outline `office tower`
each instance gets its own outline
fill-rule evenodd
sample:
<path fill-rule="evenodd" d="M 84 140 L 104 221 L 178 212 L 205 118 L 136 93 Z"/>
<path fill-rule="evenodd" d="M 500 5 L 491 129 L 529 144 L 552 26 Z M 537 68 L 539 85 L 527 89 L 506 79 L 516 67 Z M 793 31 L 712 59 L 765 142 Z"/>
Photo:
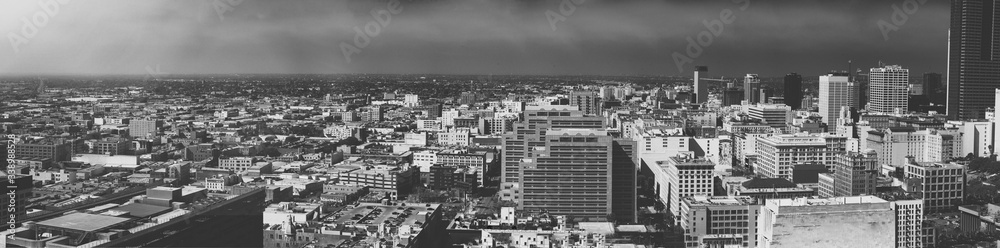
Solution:
<path fill-rule="evenodd" d="M 554 105 L 552 106 L 527 106 L 524 115 L 525 119 L 514 125 L 513 131 L 504 134 L 500 197 L 504 200 L 514 201 L 520 210 L 538 211 L 543 209 L 553 214 L 577 217 L 594 217 L 603 218 L 612 213 L 613 147 L 613 140 L 604 130 L 604 118 L 595 116 L 587 116 L 575 106 Z"/>
<path fill-rule="evenodd" d="M 837 125 L 839 117 L 838 114 L 842 106 L 848 106 L 852 108 L 856 108 L 854 96 L 856 91 L 856 86 L 848 80 L 848 75 L 836 73 L 820 76 L 819 81 L 819 112 L 823 122 L 830 126 Z"/>
<path fill-rule="evenodd" d="M 793 166 L 797 164 L 810 163 L 818 163 L 823 164 L 832 170 L 836 161 L 836 157 L 846 151 L 847 137 L 824 134 L 782 134 L 758 138 L 756 146 L 757 162 L 754 169 L 756 173 L 765 177 L 777 177 L 791 179 Z"/>
<path fill-rule="evenodd" d="M 747 74 L 744 80 L 744 95 L 749 104 L 754 104 L 759 103 L 763 100 L 760 97 L 760 79 L 757 74 Z"/>
<path fill-rule="evenodd" d="M 708 91 L 707 82 L 700 79 L 703 77 L 708 77 L 708 66 L 696 66 L 694 72 L 694 81 L 695 99 L 691 103 L 703 103 L 707 102 L 708 98 Z"/>
<path fill-rule="evenodd" d="M 942 84 L 942 75 L 938 73 L 925 73 L 923 76 L 923 87 L 926 95 L 928 95 L 930 102 L 936 105 L 942 105 L 946 103 L 947 97 L 947 92 L 946 88 Z"/>
<path fill-rule="evenodd" d="M 158 128 L 162 127 L 163 122 L 159 120 L 131 120 L 129 124 L 129 135 L 132 137 L 146 137 L 155 135 L 158 131 Z"/>
<path fill-rule="evenodd" d="M 836 165 L 834 171 L 834 196 L 874 195 L 876 189 L 880 166 L 876 158 L 877 154 L 874 150 L 869 150 L 862 153 L 848 152 L 838 155 L 836 159 Z"/>
<path fill-rule="evenodd" d="M 754 198 L 744 196 L 722 196 L 716 197 L 700 196 L 684 197 L 681 209 L 681 226 L 684 230 L 685 242 L 685 247 L 744 247 L 748 248 L 759 247 L 757 243 L 758 219 L 762 205 L 755 204 Z"/>
<path fill-rule="evenodd" d="M 802 76 L 796 73 L 790 73 L 785 76 L 783 84 L 784 86 L 784 99 L 785 104 L 790 106 L 793 110 L 797 110 L 801 108 L 801 103 L 803 98 L 802 85 Z"/>
<path fill-rule="evenodd" d="M 638 158 L 636 142 L 632 140 L 624 139 L 614 139 L 612 146 L 612 184 L 611 189 L 612 193 L 611 206 L 614 220 L 623 223 L 635 223 L 637 220 L 637 195 L 636 186 L 638 166 Z"/>
<path fill-rule="evenodd" d="M 748 110 L 748 114 L 750 118 L 758 120 L 771 127 L 784 129 L 787 128 L 794 118 L 794 114 L 792 110 L 788 105 L 782 104 L 757 104 L 749 107 Z"/>
<path fill-rule="evenodd" d="M 997 20 L 1000 15 L 1000 4 L 993 0 L 953 0 L 950 5 L 952 10 L 949 34 L 949 51 L 947 81 L 947 113 L 951 119 L 976 119 L 983 118 L 986 109 L 994 103 L 993 89 L 1000 87 L 1000 40 L 1000 24 Z"/>
<path fill-rule="evenodd" d="M 770 199 L 765 202 L 758 220 L 758 238 L 757 247 L 781 248 L 790 247 L 896 247 L 896 215 L 891 202 L 872 196 L 853 196 L 846 197 L 811 199 L 806 198 L 788 199 Z"/>
<path fill-rule="evenodd" d="M 477 103 L 478 101 L 478 96 L 476 93 L 472 92 L 461 92 L 459 98 L 459 104 L 466 105 L 473 105 Z"/>
<path fill-rule="evenodd" d="M 856 108 L 860 110 L 861 109 L 865 109 L 870 101 L 869 82 L 869 76 L 868 71 L 858 68 L 854 75 L 850 80 L 852 82 L 856 85 L 857 93 Z"/>
<path fill-rule="evenodd" d="M 681 199 L 694 196 L 714 196 L 714 183 L 713 183 L 715 163 L 703 158 L 697 158 L 690 156 L 678 156 L 670 157 L 665 161 L 658 161 L 657 163 L 665 162 L 662 168 L 665 170 L 668 181 L 669 195 L 668 209 L 675 217 L 680 217 Z"/>
<path fill-rule="evenodd" d="M 722 106 L 740 105 L 742 100 L 744 100 L 744 96 L 745 92 L 736 88 L 730 88 L 723 91 Z"/>
<path fill-rule="evenodd" d="M 570 93 L 569 99 L 572 106 L 576 106 L 587 115 L 599 115 L 601 110 L 600 105 L 600 101 L 597 97 L 597 93 L 592 91 L 574 91 Z"/>
<path fill-rule="evenodd" d="M 871 68 L 869 75 L 869 88 L 870 98 L 868 106 L 869 112 L 881 114 L 907 113 L 909 78 L 909 70 L 896 65 L 889 65 L 882 68 Z"/>
<path fill-rule="evenodd" d="M 954 211 L 956 206 L 962 203 L 964 195 L 964 188 L 966 176 L 966 167 L 953 162 L 949 163 L 937 162 L 916 162 L 912 157 L 908 157 L 908 161 L 905 166 L 905 175 L 904 188 L 909 192 L 915 192 L 920 195 L 923 200 L 925 213 L 937 213 Z"/>

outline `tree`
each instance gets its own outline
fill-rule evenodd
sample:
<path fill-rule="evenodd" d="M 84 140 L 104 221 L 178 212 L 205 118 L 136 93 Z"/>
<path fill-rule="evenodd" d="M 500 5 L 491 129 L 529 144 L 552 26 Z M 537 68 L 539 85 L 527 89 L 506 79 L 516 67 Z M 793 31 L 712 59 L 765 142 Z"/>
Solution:
<path fill-rule="evenodd" d="M 259 153 L 258 151 L 258 155 L 270 157 L 278 157 L 282 155 L 277 149 L 278 148 L 270 147 L 265 147 L 267 148 L 263 148 Z"/>

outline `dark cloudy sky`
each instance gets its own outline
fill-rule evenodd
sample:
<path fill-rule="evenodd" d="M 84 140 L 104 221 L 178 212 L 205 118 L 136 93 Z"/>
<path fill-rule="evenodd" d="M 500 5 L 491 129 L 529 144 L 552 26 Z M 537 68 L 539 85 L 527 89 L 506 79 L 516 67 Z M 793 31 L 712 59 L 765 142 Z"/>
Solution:
<path fill-rule="evenodd" d="M 879 20 L 891 21 L 894 5 L 902 6 L 905 0 L 752 0 L 745 11 L 733 0 L 687 0 L 679 1 L 586 0 L 552 30 L 545 11 L 559 12 L 560 1 L 498 0 L 401 0 L 402 12 L 395 14 L 381 32 L 347 62 L 339 44 L 354 44 L 355 29 L 375 20 L 369 12 L 386 8 L 386 0 L 245 0 L 229 7 L 227 0 L 72 0 L 61 6 L 26 44 L 13 37 L 24 37 L 24 21 L 46 12 L 38 3 L 57 0 L 11 0 L 0 3 L 0 31 L 6 38 L 0 45 L 0 74 L 146 74 L 148 66 L 166 73 L 431 73 L 462 74 L 626 74 L 675 75 L 679 73 L 671 54 L 684 51 L 688 38 L 706 30 L 702 21 L 717 19 L 721 10 L 732 9 L 736 18 L 692 64 L 707 65 L 714 74 L 731 75 L 754 73 L 772 77 L 792 72 L 814 76 L 834 69 L 846 71 L 847 61 L 853 59 L 856 65 L 872 66 L 879 60 L 911 69 L 911 74 L 945 71 L 948 17 L 948 1 L 930 0 L 885 40 L 877 24 Z"/>

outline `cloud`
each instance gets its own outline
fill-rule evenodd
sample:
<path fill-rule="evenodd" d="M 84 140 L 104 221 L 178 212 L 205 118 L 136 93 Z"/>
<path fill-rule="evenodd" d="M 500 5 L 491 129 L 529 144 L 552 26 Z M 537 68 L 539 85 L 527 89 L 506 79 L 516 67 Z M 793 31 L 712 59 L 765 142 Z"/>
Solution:
<path fill-rule="evenodd" d="M 701 21 L 717 18 L 722 9 L 733 9 L 738 17 L 695 63 L 711 66 L 714 73 L 734 75 L 744 73 L 779 75 L 793 71 L 808 75 L 846 67 L 846 59 L 871 63 L 880 59 L 921 70 L 944 71 L 948 4 L 934 2 L 924 6 L 886 42 L 875 23 L 891 17 L 893 5 L 904 1 L 753 0 L 747 11 L 739 11 L 732 1 L 614 1 L 586 0 L 553 31 L 544 12 L 558 11 L 561 1 L 469 0 L 401 1 L 402 9 L 376 37 L 347 63 L 338 44 L 353 43 L 356 28 L 374 20 L 370 11 L 385 8 L 387 1 L 346 0 L 342 1 L 303 0 L 283 1 L 246 0 L 220 13 L 215 1 L 125 0 L 74 0 L 65 6 L 16 54 L 7 41 L 0 45 L 0 74 L 58 73 L 63 74 L 143 74 L 146 66 L 162 65 L 163 71 L 171 73 L 440 73 L 463 74 L 649 74 L 668 75 L 678 73 L 669 55 L 686 47 L 685 38 L 706 30 Z M 42 11 L 35 1 L 9 1 L 0 11 L 0 34 L 20 34 L 21 20 Z"/>

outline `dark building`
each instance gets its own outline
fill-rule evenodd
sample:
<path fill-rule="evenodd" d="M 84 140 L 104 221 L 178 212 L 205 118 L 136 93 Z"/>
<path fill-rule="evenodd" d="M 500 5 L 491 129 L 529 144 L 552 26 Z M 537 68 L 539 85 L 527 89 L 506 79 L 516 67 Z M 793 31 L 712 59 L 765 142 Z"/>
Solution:
<path fill-rule="evenodd" d="M 611 201 L 612 207 L 612 213 L 615 220 L 622 223 L 635 223 L 637 220 L 636 185 L 638 157 L 635 149 L 637 144 L 635 140 L 621 139 L 617 139 L 613 141 L 612 150 L 612 197 Z"/>
<path fill-rule="evenodd" d="M 798 164 L 793 166 L 792 171 L 792 182 L 797 184 L 810 183 L 818 183 L 818 175 L 821 173 L 826 173 L 830 170 L 823 164 Z"/>
<path fill-rule="evenodd" d="M 949 36 L 948 86 L 947 93 L 947 113 L 950 119 L 977 119 L 984 118 L 986 108 L 993 106 L 995 90 L 1000 84 L 1000 43 L 997 39 L 1000 34 L 1000 22 L 996 22 L 1000 15 L 1000 4 L 993 0 L 952 0 L 951 5 L 951 18 Z"/>
<path fill-rule="evenodd" d="M 740 105 L 741 101 L 744 100 L 744 91 L 734 88 L 730 88 L 732 89 L 727 89 L 723 91 L 722 106 Z"/>
<path fill-rule="evenodd" d="M 869 78 L 868 72 L 859 68 L 852 79 L 856 86 L 858 91 L 858 109 L 865 109 L 869 101 L 870 97 Z"/>
<path fill-rule="evenodd" d="M 796 73 L 789 73 L 784 78 L 784 103 L 789 106 L 794 110 L 800 109 L 803 96 L 802 87 L 802 76 Z"/>
<path fill-rule="evenodd" d="M 947 90 L 942 83 L 942 75 L 938 73 L 925 73 L 923 76 L 923 84 L 925 95 L 929 96 L 929 102 L 935 104 L 940 105 L 944 105 L 947 100 Z"/>

